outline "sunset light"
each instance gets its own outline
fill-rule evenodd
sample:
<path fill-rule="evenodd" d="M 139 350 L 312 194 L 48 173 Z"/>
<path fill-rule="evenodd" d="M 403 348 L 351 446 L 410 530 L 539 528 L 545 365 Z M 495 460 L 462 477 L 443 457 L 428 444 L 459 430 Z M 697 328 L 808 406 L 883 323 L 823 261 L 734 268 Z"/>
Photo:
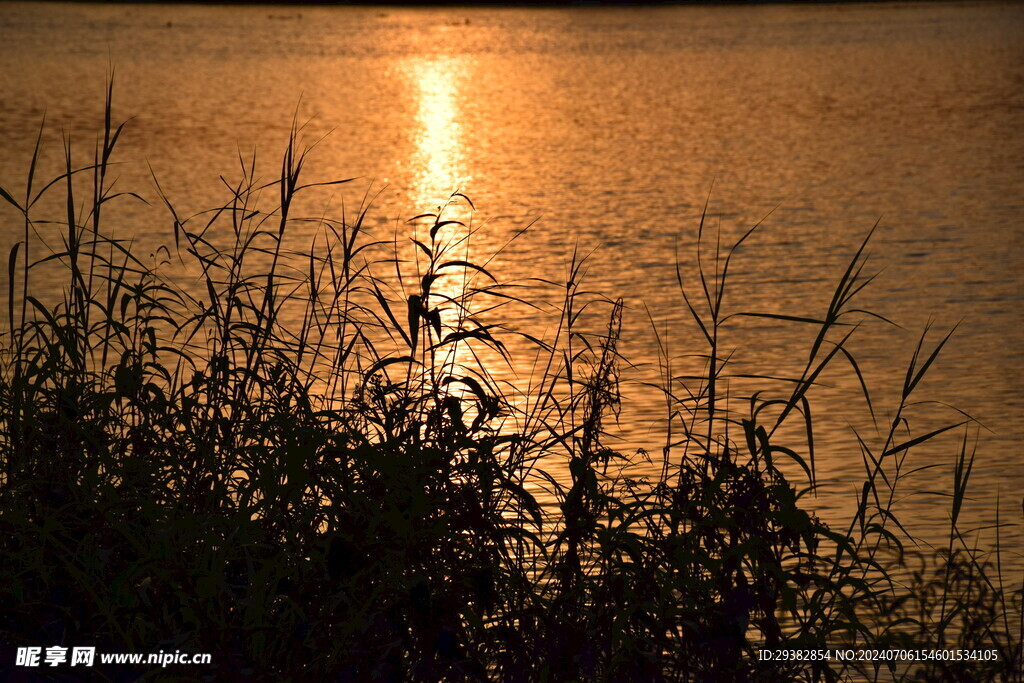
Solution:
<path fill-rule="evenodd" d="M 456 57 L 416 58 L 406 71 L 418 105 L 416 121 L 417 127 L 410 132 L 415 148 L 411 161 L 412 181 L 411 196 L 420 203 L 425 210 L 441 204 L 468 179 L 463 149 L 464 144 L 462 127 L 460 123 L 460 90 L 467 79 L 465 65 Z"/>
<path fill-rule="evenodd" d="M 1024 4 L 1010 0 L 622 1 L 409 3 L 154 0 L 5 1 L 0 24 L 0 253 L 7 256 L 0 287 L 0 668 L 2 680 L 471 681 L 825 681 L 829 682 L 1024 681 L 1024 277 Z"/>

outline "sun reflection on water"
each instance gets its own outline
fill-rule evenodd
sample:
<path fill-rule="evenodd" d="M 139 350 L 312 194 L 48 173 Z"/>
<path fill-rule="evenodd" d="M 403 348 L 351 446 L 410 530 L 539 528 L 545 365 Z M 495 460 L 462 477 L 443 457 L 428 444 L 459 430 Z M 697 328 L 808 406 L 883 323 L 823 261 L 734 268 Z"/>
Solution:
<path fill-rule="evenodd" d="M 467 77 L 467 70 L 463 61 L 453 57 L 420 57 L 411 63 L 406 72 L 415 89 L 417 106 L 416 129 L 411 133 L 415 147 L 411 160 L 411 198 L 420 209 L 431 210 L 443 204 L 453 192 L 462 188 L 469 179 L 464 152 L 463 127 L 460 121 L 460 89 Z"/>
<path fill-rule="evenodd" d="M 473 76 L 473 62 L 463 57 L 443 56 L 420 56 L 408 62 L 404 71 L 416 104 L 414 121 L 409 124 L 410 154 L 407 161 L 408 195 L 411 205 L 417 212 L 435 214 L 437 218 L 423 218 L 417 221 L 416 238 L 429 247 L 438 263 L 457 262 L 488 265 L 496 247 L 485 231 L 478 232 L 473 219 L 473 209 L 465 197 L 453 193 L 472 193 L 469 154 L 470 133 L 465 122 L 466 85 Z M 490 344 L 476 339 L 454 337 L 495 322 L 481 312 L 496 305 L 490 298 L 470 295 L 474 288 L 488 285 L 488 276 L 473 268 L 450 266 L 443 269 L 432 282 L 427 307 L 440 313 L 441 331 L 426 342 L 437 345 L 433 359 L 426 363 L 438 376 L 455 380 L 445 387 L 460 403 L 466 425 L 471 423 L 478 407 L 475 395 L 460 379 L 467 377 L 484 384 L 497 383 L 507 384 L 502 357 Z M 417 278 L 411 282 L 414 291 L 427 268 L 430 258 L 422 249 L 409 249 Z M 514 430 L 513 419 L 501 429 Z M 488 393 L 506 393 L 506 388 Z M 490 330 L 498 337 L 505 338 L 496 330 Z M 431 335 L 424 326 L 423 334 Z M 443 227 L 431 229 L 438 223 Z"/>
<path fill-rule="evenodd" d="M 468 251 L 471 211 L 465 201 L 453 197 L 453 193 L 463 191 L 468 179 L 461 105 L 464 99 L 462 88 L 469 76 L 465 59 L 448 56 L 419 56 L 410 61 L 404 71 L 409 81 L 411 95 L 416 100 L 416 116 L 414 122 L 410 122 L 409 193 L 412 208 L 418 212 L 439 214 L 438 222 L 445 222 L 444 228 L 431 232 L 429 219 L 422 223 L 423 232 L 417 236 L 436 250 L 446 253 L 444 260 L 473 258 Z M 431 306 L 438 308 L 445 326 L 450 330 L 458 326 L 458 301 L 464 291 L 466 274 L 457 269 L 448 269 L 440 273 L 432 286 Z M 445 348 L 447 357 L 441 363 L 457 374 L 474 360 L 465 343 Z M 419 270 L 426 267 L 423 254 L 416 251 L 415 258 L 419 259 Z"/>

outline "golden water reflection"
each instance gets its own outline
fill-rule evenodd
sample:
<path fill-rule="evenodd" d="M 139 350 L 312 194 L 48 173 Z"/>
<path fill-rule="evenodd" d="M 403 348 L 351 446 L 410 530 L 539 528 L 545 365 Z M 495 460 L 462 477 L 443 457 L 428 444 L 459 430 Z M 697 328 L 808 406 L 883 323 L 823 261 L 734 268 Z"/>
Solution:
<path fill-rule="evenodd" d="M 454 260 L 474 261 L 476 249 L 471 248 L 472 212 L 465 199 L 453 197 L 453 193 L 464 191 L 469 180 L 466 147 L 465 113 L 461 105 L 466 101 L 464 87 L 469 82 L 472 63 L 466 57 L 430 55 L 411 58 L 403 70 L 408 80 L 410 95 L 416 104 L 415 117 L 409 128 L 409 137 L 412 147 L 408 161 L 409 203 L 417 212 L 438 214 L 437 221 L 446 224 L 440 230 L 431 230 L 432 219 L 418 221 L 416 238 L 429 245 L 439 262 Z M 462 315 L 472 315 L 476 306 L 464 296 L 477 274 L 458 267 L 439 272 L 431 287 L 431 295 L 428 306 L 439 311 L 444 329 L 443 336 L 460 328 Z M 467 342 L 458 342 L 438 350 L 442 353 L 435 361 L 445 374 L 456 376 L 467 374 L 475 364 L 474 355 Z M 429 266 L 425 253 L 413 249 L 417 282 Z"/>
<path fill-rule="evenodd" d="M 468 80 L 468 69 L 465 59 L 447 56 L 416 57 L 405 71 L 414 89 L 417 106 L 416 127 L 411 133 L 414 149 L 410 162 L 411 179 L 410 194 L 415 206 L 428 210 L 443 204 L 452 193 L 462 188 L 469 179 L 464 149 L 465 144 L 460 103 L 463 98 L 461 89 Z"/>

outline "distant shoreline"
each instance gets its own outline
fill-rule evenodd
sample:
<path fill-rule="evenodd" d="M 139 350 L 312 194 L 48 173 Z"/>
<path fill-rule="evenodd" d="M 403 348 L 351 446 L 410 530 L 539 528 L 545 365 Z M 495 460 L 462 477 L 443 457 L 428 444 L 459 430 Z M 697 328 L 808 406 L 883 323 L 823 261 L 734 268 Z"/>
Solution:
<path fill-rule="evenodd" d="M 740 6 L 773 5 L 800 5 L 804 6 L 821 5 L 903 4 L 976 4 L 985 0 L 639 0 L 635 2 L 624 0 L 575 0 L 556 2 L 546 0 L 519 2 L 480 0 L 443 0 L 439 2 L 407 1 L 397 0 L 374 2 L 359 0 L 305 0 L 301 2 L 281 2 L 273 0 L 213 0 L 208 2 L 203 0 L 0 0 L 0 3 L 20 1 L 33 2 L 62 2 L 86 4 L 129 4 L 152 5 L 164 4 L 183 5 L 296 6 L 303 7 L 336 6 L 424 7 L 441 6 L 449 7 L 546 8 L 578 7 L 582 8 L 605 7 Z"/>

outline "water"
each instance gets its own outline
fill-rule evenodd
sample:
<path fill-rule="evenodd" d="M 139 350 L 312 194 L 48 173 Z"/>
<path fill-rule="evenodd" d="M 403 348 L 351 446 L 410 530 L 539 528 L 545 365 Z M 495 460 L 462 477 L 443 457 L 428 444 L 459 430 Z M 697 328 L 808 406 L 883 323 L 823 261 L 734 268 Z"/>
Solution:
<path fill-rule="evenodd" d="M 64 128 L 88 150 L 101 117 L 104 76 L 111 63 L 116 69 L 115 113 L 132 119 L 124 135 L 120 184 L 153 198 L 146 160 L 184 215 L 225 201 L 218 175 L 236 176 L 237 158 L 258 149 L 271 176 L 294 114 L 312 139 L 325 134 L 309 169 L 315 178 L 361 177 L 343 194 L 351 206 L 368 189 L 379 192 L 373 222 L 380 230 L 434 207 L 456 188 L 471 196 L 489 227 L 475 243 L 485 253 L 537 218 L 537 226 L 491 265 L 506 279 L 563 273 L 574 244 L 590 252 L 589 287 L 626 299 L 623 351 L 642 368 L 628 374 L 637 381 L 656 377 L 656 351 L 643 305 L 668 332 L 673 354 L 691 352 L 697 342 L 674 284 L 674 250 L 689 254 L 703 204 L 729 241 L 768 214 L 768 220 L 736 262 L 730 308 L 820 316 L 843 267 L 871 226 L 878 222 L 869 268 L 882 272 L 860 303 L 905 326 L 903 331 L 872 325 L 858 333 L 853 346 L 882 406 L 890 405 L 918 335 L 930 319 L 942 333 L 962 321 L 938 368 L 921 388 L 922 397 L 949 402 L 983 421 L 966 527 L 992 524 L 999 499 L 1003 521 L 1020 522 L 1023 441 L 1021 236 L 1024 218 L 1024 8 L 1007 3 L 577 9 L 448 9 L 241 7 L 5 3 L 0 22 L 0 127 L 4 132 L 0 184 L 20 188 L 41 116 Z M 836 372 L 817 397 L 819 475 L 826 484 L 814 503 L 827 519 L 841 519 L 852 503 L 863 465 L 849 426 L 867 427 L 855 380 Z M 737 346 L 736 369 L 780 373 L 797 371 L 811 340 L 762 322 L 728 328 L 725 344 Z M 660 447 L 657 393 L 629 384 L 622 418 L 623 448 Z M 159 210 L 125 205 L 118 216 L 148 249 L 170 239 L 170 224 Z M 918 455 L 917 464 L 942 464 L 911 479 L 906 490 L 948 490 L 955 438 Z M 933 496 L 903 500 L 904 521 L 926 536 L 942 538 L 946 514 Z M 15 215 L 0 212 L 5 250 L 20 230 Z M 1021 530 L 1010 529 L 1003 539 L 1021 564 Z"/>

